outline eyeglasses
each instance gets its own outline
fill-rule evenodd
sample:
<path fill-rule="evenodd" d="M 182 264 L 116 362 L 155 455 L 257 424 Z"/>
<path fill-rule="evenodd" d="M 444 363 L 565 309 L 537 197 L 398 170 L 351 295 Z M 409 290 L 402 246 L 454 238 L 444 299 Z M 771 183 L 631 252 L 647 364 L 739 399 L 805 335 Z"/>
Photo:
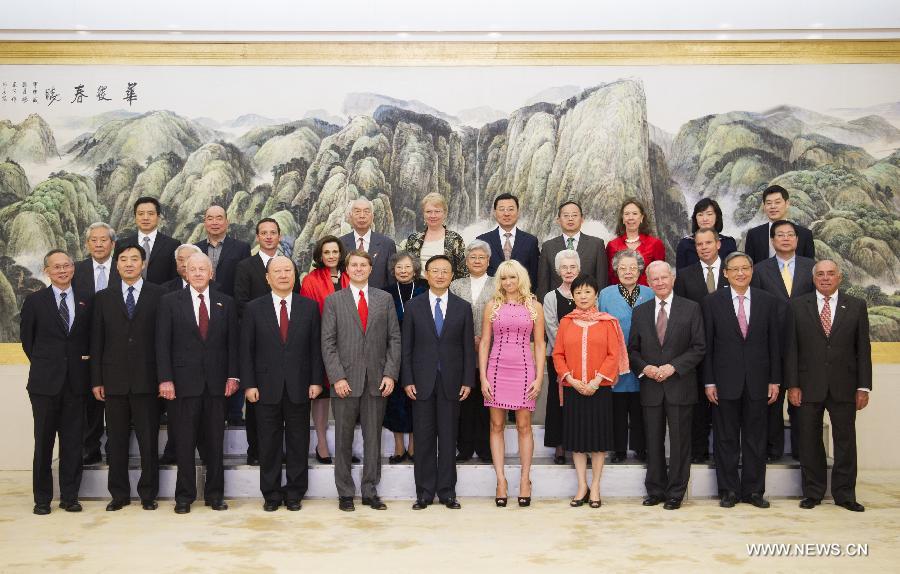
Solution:
<path fill-rule="evenodd" d="M 742 267 L 728 267 L 727 266 L 726 271 L 737 273 L 741 273 L 746 274 L 751 272 L 752 271 L 752 267 L 748 266 L 744 266 Z"/>
<path fill-rule="evenodd" d="M 74 266 L 70 263 L 65 263 L 67 264 L 60 264 L 49 267 L 48 267 L 50 270 L 59 272 L 60 271 L 64 271 L 72 268 Z"/>
<path fill-rule="evenodd" d="M 483 255 L 470 255 L 466 258 L 473 261 L 484 261 L 488 259 L 487 256 Z"/>
<path fill-rule="evenodd" d="M 621 272 L 629 271 L 633 271 L 635 272 L 639 270 L 638 266 L 633 265 L 631 266 L 619 266 L 618 265 L 617 270 Z"/>
<path fill-rule="evenodd" d="M 792 232 L 780 233 L 780 232 L 775 234 L 775 237 L 780 239 L 793 238 L 797 237 L 796 233 Z"/>

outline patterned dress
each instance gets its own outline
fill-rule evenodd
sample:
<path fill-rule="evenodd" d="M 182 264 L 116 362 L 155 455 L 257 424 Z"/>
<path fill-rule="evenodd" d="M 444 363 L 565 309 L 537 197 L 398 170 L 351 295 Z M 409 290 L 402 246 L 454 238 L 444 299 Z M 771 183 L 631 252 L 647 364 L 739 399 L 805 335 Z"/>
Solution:
<path fill-rule="evenodd" d="M 533 328 L 533 322 L 530 311 L 522 304 L 505 303 L 498 311 L 492 325 L 493 342 L 487 368 L 487 379 L 491 386 L 492 401 L 485 401 L 485 406 L 512 410 L 527 409 L 534 412 L 536 400 L 527 400 L 528 388 L 535 379 L 536 369 L 531 348 L 531 336 Z"/>

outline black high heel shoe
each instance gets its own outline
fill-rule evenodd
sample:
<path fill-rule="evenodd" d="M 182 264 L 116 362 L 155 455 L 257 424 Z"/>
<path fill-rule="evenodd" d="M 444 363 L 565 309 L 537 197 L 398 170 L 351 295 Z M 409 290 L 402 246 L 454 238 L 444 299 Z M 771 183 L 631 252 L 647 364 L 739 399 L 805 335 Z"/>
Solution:
<path fill-rule="evenodd" d="M 323 457 L 319 455 L 318 450 L 318 445 L 315 450 L 315 457 L 318 463 L 323 464 L 333 464 L 333 459 L 331 456 L 327 456 Z"/>
<path fill-rule="evenodd" d="M 601 507 L 602 505 L 602 499 L 597 498 L 599 499 L 595 501 L 588 499 L 587 501 L 591 509 L 597 509 Z"/>
<path fill-rule="evenodd" d="M 586 494 L 581 498 L 573 498 L 570 502 L 570 506 L 574 508 L 575 507 L 580 507 L 589 502 L 590 491 L 588 490 Z"/>
<path fill-rule="evenodd" d="M 508 500 L 508 495 L 503 497 L 495 497 L 495 503 L 498 508 L 506 508 Z M 506 485 L 506 489 L 508 492 L 508 481 L 504 478 L 504 482 Z"/>
<path fill-rule="evenodd" d="M 396 455 L 396 454 L 389 457 L 389 464 L 397 464 L 401 463 L 410 458 L 409 453 L 405 450 L 402 454 Z"/>
<path fill-rule="evenodd" d="M 531 496 L 524 497 L 520 495 L 517 499 L 518 505 L 521 507 L 529 507 L 531 502 Z M 532 484 L 529 479 L 529 487 L 531 488 Z"/>

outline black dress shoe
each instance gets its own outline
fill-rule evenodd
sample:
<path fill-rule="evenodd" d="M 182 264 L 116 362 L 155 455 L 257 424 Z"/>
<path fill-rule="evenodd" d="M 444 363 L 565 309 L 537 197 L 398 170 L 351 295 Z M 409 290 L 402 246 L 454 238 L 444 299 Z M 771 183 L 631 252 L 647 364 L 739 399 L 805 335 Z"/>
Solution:
<path fill-rule="evenodd" d="M 229 427 L 245 427 L 246 425 L 245 420 L 242 418 L 230 418 L 227 422 Z"/>
<path fill-rule="evenodd" d="M 619 463 L 624 462 L 627 458 L 627 453 L 623 452 L 614 452 L 610 460 L 611 463 Z"/>
<path fill-rule="evenodd" d="M 847 501 L 845 502 L 836 503 L 836 505 L 844 508 L 851 511 L 856 512 L 865 512 L 865 507 L 859 503 L 855 501 Z"/>
<path fill-rule="evenodd" d="M 601 507 L 602 505 L 602 499 L 597 499 L 599 500 L 589 500 L 588 503 L 589 507 L 593 509 L 597 509 Z"/>
<path fill-rule="evenodd" d="M 158 503 L 154 500 L 146 500 L 142 502 L 142 509 L 150 511 L 158 509 Z"/>
<path fill-rule="evenodd" d="M 159 465 L 174 465 L 178 463 L 175 456 L 164 453 L 159 459 Z"/>
<path fill-rule="evenodd" d="M 228 504 L 222 499 L 214 500 L 208 503 L 207 506 L 210 506 L 211 509 L 215 511 L 224 511 L 228 509 Z"/>
<path fill-rule="evenodd" d="M 339 499 L 339 509 L 346 512 L 355 511 L 354 499 L 352 496 L 346 497 L 341 496 Z"/>
<path fill-rule="evenodd" d="M 589 502 L 590 491 L 588 490 L 583 497 L 579 498 L 577 496 L 573 498 L 570 502 L 570 507 L 580 507 Z"/>
<path fill-rule="evenodd" d="M 355 464 L 359 464 L 361 461 L 358 457 L 354 456 L 351 456 L 351 463 Z M 410 454 L 410 460 L 412 460 L 412 456 Z"/>
<path fill-rule="evenodd" d="M 820 500 L 808 497 L 807 497 L 800 500 L 799 507 L 802 509 L 811 509 L 820 504 Z"/>
<path fill-rule="evenodd" d="M 646 462 L 647 460 L 647 451 L 645 450 L 635 451 L 635 459 L 641 462 Z"/>
<path fill-rule="evenodd" d="M 91 453 L 84 456 L 83 461 L 83 465 L 88 466 L 102 463 L 102 458 L 101 453 L 97 452 L 95 453 Z"/>
<path fill-rule="evenodd" d="M 403 462 L 408 458 L 408 454 L 405 450 L 402 454 L 397 455 L 393 455 L 388 458 L 389 464 L 398 464 Z"/>
<path fill-rule="evenodd" d="M 280 506 L 280 501 L 265 501 L 262 509 L 266 512 L 273 512 L 277 510 Z"/>
<path fill-rule="evenodd" d="M 290 500 L 285 503 L 286 510 L 294 512 L 301 510 L 302 506 L 301 500 Z"/>
<path fill-rule="evenodd" d="M 442 500 L 440 502 L 449 509 L 455 509 L 453 510 L 461 509 L 461 505 L 456 497 L 448 499 Z"/>
<path fill-rule="evenodd" d="M 663 498 L 658 496 L 653 495 L 649 495 L 643 500 L 642 505 L 645 506 L 655 506 L 663 502 Z"/>
<path fill-rule="evenodd" d="M 323 457 L 319 455 L 317 451 L 315 453 L 315 457 L 318 463 L 323 464 L 333 464 L 333 459 L 331 456 Z"/>
<path fill-rule="evenodd" d="M 735 506 L 738 500 L 736 494 L 733 492 L 728 492 L 721 497 L 719 505 L 723 508 L 731 508 Z"/>
<path fill-rule="evenodd" d="M 755 507 L 763 509 L 769 508 L 770 504 L 761 494 L 757 493 L 753 493 L 748 497 L 743 497 L 742 502 L 751 504 Z"/>
<path fill-rule="evenodd" d="M 184 502 L 176 502 L 174 509 L 175 514 L 188 514 L 191 510 L 191 504 Z"/>
<path fill-rule="evenodd" d="M 675 510 L 680 508 L 682 504 L 682 500 L 677 498 L 671 498 L 666 501 L 664 505 L 664 509 L 669 510 Z"/>
<path fill-rule="evenodd" d="M 51 510 L 50 504 L 35 504 L 32 512 L 36 515 L 46 515 L 50 514 Z"/>
<path fill-rule="evenodd" d="M 455 459 L 457 463 L 463 463 L 469 461 L 472 457 L 472 455 L 457 454 L 456 458 Z"/>
<path fill-rule="evenodd" d="M 259 466 L 259 460 L 257 456 L 248 454 L 246 460 L 246 464 L 252 466 Z"/>
<path fill-rule="evenodd" d="M 386 504 L 381 500 L 379 496 L 376 495 L 370 498 L 362 498 L 362 504 L 366 505 L 375 510 L 386 510 L 387 508 Z"/>
<path fill-rule="evenodd" d="M 121 510 L 125 506 L 131 505 L 131 500 L 111 500 L 106 507 L 106 511 L 111 511 L 109 512 Z"/>
<path fill-rule="evenodd" d="M 67 512 L 80 512 L 83 510 L 82 506 L 78 500 L 72 501 L 60 501 L 59 507 Z"/>
<path fill-rule="evenodd" d="M 412 509 L 415 510 L 422 510 L 427 508 L 430 504 L 428 501 L 421 499 L 417 499 L 413 505 L 412 504 Z"/>
<path fill-rule="evenodd" d="M 694 455 L 691 460 L 692 464 L 706 464 L 709 459 L 709 454 L 701 454 L 699 455 Z"/>
<path fill-rule="evenodd" d="M 767 457 L 767 463 L 776 463 L 782 460 L 782 455 L 774 454 L 768 454 Z"/>

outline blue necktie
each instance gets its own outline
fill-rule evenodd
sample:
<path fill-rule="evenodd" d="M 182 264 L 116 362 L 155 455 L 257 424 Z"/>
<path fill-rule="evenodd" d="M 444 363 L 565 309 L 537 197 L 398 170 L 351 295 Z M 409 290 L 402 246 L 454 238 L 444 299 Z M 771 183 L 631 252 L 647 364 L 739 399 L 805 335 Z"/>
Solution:
<path fill-rule="evenodd" d="M 434 318 L 437 335 L 440 337 L 442 333 L 443 325 L 444 321 L 444 317 L 443 313 L 441 309 L 441 298 L 436 298 L 435 308 L 434 313 Z"/>
<path fill-rule="evenodd" d="M 127 314 L 129 319 L 133 318 L 135 312 L 136 304 L 134 297 L 134 287 L 129 285 L 127 292 L 125 303 Z"/>
<path fill-rule="evenodd" d="M 68 306 L 66 302 L 67 294 L 66 292 L 60 292 L 59 316 L 65 331 L 68 334 L 70 326 L 70 315 Z"/>

